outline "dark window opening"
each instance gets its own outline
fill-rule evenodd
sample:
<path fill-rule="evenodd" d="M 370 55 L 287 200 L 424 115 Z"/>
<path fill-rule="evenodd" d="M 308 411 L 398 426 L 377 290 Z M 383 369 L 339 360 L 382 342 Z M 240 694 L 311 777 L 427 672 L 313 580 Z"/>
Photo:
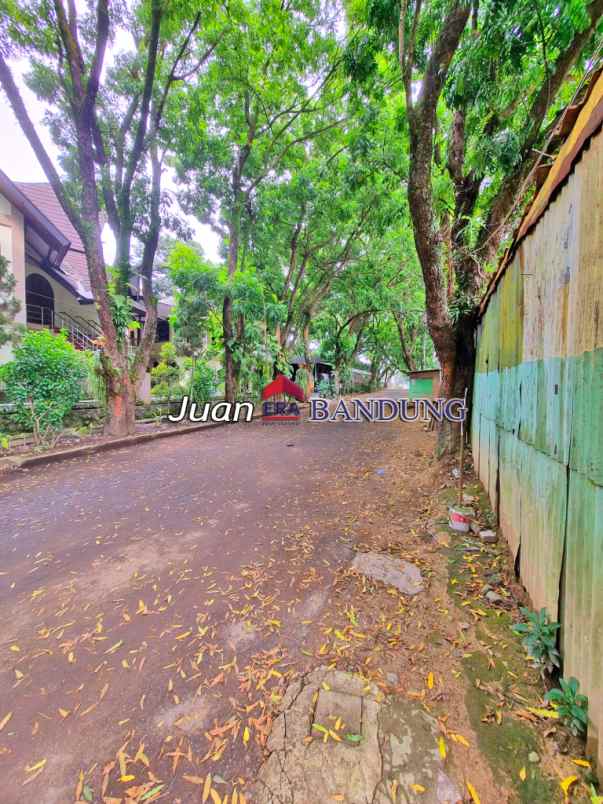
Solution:
<path fill-rule="evenodd" d="M 168 320 L 164 319 L 158 319 L 157 322 L 156 335 L 155 342 L 160 343 L 168 342 L 170 339 L 169 324 Z"/>
<path fill-rule="evenodd" d="M 54 318 L 54 294 L 51 286 L 47 279 L 39 274 L 29 274 L 26 278 L 26 316 L 27 323 L 49 326 L 53 326 Z"/>

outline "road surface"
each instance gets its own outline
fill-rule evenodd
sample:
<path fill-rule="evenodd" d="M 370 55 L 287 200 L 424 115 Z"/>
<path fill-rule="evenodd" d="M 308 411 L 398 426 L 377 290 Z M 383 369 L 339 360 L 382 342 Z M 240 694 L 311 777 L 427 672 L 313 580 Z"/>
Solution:
<path fill-rule="evenodd" d="M 320 647 L 313 625 L 324 608 L 334 576 L 349 563 L 360 517 L 381 500 L 385 482 L 378 470 L 381 451 L 394 439 L 411 454 L 427 438 L 419 425 L 334 423 L 266 426 L 257 421 L 167 439 L 32 470 L 0 486 L 0 614 L 2 619 L 0 693 L 0 766 L 3 803 L 121 800 L 129 789 L 129 800 L 199 801 L 203 781 L 212 772 L 212 786 L 220 797 L 244 790 L 258 768 L 271 711 L 292 675 L 315 666 Z"/>

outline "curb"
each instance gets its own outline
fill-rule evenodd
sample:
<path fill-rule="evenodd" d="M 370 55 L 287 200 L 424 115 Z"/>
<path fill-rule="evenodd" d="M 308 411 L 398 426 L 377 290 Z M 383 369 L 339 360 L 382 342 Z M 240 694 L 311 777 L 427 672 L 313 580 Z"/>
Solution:
<path fill-rule="evenodd" d="M 145 433 L 113 439 L 109 441 L 72 448 L 53 453 L 21 458 L 12 458 L 0 459 L 0 482 L 16 478 L 20 471 L 41 465 L 57 463 L 82 456 L 91 455 L 124 447 L 133 446 L 144 443 L 170 437 L 223 427 L 232 424 L 238 424 L 242 422 L 209 422 L 198 424 L 194 424 L 153 433 Z M 261 418 L 262 414 L 258 412 L 253 414 L 252 421 Z"/>

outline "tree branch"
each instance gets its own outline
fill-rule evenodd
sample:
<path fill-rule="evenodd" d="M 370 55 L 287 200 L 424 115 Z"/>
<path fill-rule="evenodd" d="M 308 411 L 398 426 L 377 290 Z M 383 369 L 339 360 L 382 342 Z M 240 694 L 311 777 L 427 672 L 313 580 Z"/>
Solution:
<path fill-rule="evenodd" d="M 539 163 L 542 157 L 534 148 L 541 135 L 542 123 L 566 76 L 576 62 L 582 50 L 596 29 L 597 25 L 603 14 L 603 0 L 594 0 L 587 8 L 591 23 L 581 32 L 577 34 L 564 52 L 559 57 L 550 71 L 545 73 L 541 86 L 532 103 L 528 117 L 531 122 L 522 147 L 522 159 L 516 170 L 505 178 L 491 204 L 487 220 L 478 238 L 477 249 L 480 261 L 487 262 L 493 259 L 505 234 L 507 223 L 522 194 L 521 190 L 527 184 L 533 170 Z"/>
<path fill-rule="evenodd" d="M 9 67 L 0 50 L 0 81 L 19 124 L 56 195 L 63 208 L 80 235 L 83 229 L 81 218 L 66 193 L 60 178 L 30 118 L 20 93 L 15 83 Z"/>

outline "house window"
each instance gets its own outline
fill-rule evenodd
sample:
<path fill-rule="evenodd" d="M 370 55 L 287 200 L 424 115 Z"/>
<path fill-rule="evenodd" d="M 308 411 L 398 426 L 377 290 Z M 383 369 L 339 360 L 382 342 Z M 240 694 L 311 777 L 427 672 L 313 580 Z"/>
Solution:
<path fill-rule="evenodd" d="M 165 319 L 158 319 L 157 321 L 156 336 L 155 341 L 158 343 L 162 343 L 170 341 L 169 321 Z"/>
<path fill-rule="evenodd" d="M 27 323 L 49 326 L 53 326 L 54 312 L 54 294 L 51 286 L 47 279 L 41 275 L 33 273 L 26 276 L 26 303 Z"/>

